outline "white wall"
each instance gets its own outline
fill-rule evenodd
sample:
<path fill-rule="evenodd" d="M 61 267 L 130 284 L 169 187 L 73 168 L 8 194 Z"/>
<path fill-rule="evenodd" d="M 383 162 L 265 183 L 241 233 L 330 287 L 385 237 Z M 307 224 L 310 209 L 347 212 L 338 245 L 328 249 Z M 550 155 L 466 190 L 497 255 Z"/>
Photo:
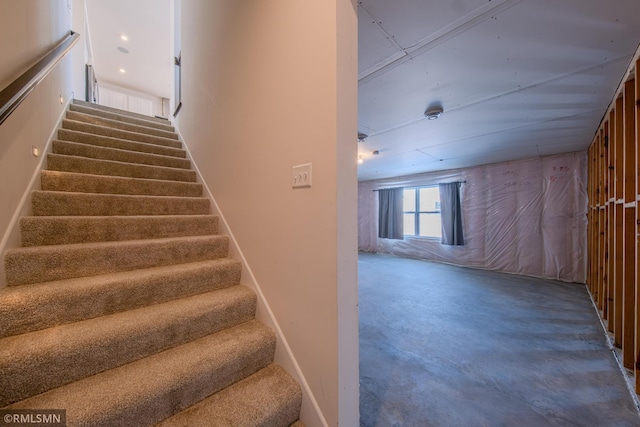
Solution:
<path fill-rule="evenodd" d="M 108 82 L 98 81 L 99 91 L 99 104 L 147 115 L 152 116 L 168 117 L 168 111 L 164 111 L 163 98 L 120 86 Z"/>
<path fill-rule="evenodd" d="M 79 44 L 82 48 L 73 49 L 72 56 L 73 90 L 75 99 L 85 100 L 86 85 L 85 68 L 88 59 L 85 46 L 87 42 L 87 29 L 85 23 L 85 0 L 73 0 L 72 5 L 72 30 L 80 35 Z"/>
<path fill-rule="evenodd" d="M 294 0 L 262 1 L 258 0 L 234 1 L 193 0 L 182 3 L 181 24 L 183 104 L 176 123 L 204 179 L 219 205 L 296 360 L 287 361 L 285 341 L 279 340 L 276 359 L 292 372 L 297 363 L 312 394 L 303 400 L 302 419 L 310 427 L 327 425 L 357 426 L 358 418 L 357 263 L 356 216 L 357 30 L 356 5 L 348 0 L 301 2 Z M 293 165 L 313 163 L 313 187 L 291 189 Z M 260 306 L 257 317 L 266 319 L 266 307 Z M 314 399 L 323 416 L 315 416 Z M 243 282 L 250 275 L 245 269 Z"/>
<path fill-rule="evenodd" d="M 13 113 L 0 127 L 0 204 L 0 254 L 8 247 L 18 246 L 19 242 L 13 226 L 23 206 L 28 211 L 30 206 L 27 191 L 33 183 L 39 184 L 36 173 L 52 133 L 73 90 L 71 64 L 71 55 L 68 55 Z M 4 88 L 62 40 L 71 28 L 71 12 L 67 7 L 67 0 L 42 1 L 38 0 L 0 1 L 0 38 L 2 45 L 2 54 L 0 58 L 0 87 Z M 0 287 L 5 284 L 4 268 L 0 265 Z M 37 147 L 42 154 L 37 158 L 32 155 L 32 146 Z M 81 44 L 76 44 L 73 50 L 82 49 Z M 59 101 L 62 94 L 63 104 Z"/>
<path fill-rule="evenodd" d="M 505 162 L 458 170 L 428 173 L 374 181 L 367 181 L 359 183 L 359 248 L 364 251 L 385 253 L 485 269 L 584 283 L 586 270 L 586 221 L 587 203 L 586 184 L 587 172 L 585 151 L 516 161 Z M 461 189 L 465 246 L 443 246 L 439 240 L 407 236 L 402 240 L 383 239 L 377 238 L 378 222 L 378 194 L 375 189 L 431 185 L 454 181 L 466 181 Z"/>

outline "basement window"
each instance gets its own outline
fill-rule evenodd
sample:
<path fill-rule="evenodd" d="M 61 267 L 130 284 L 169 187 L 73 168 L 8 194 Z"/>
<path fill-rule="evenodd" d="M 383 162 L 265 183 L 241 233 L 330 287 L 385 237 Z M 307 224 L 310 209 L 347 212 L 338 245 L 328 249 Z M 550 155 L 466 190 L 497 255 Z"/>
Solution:
<path fill-rule="evenodd" d="M 404 188 L 403 197 L 403 216 L 404 236 L 428 237 L 441 239 L 442 231 L 439 186 L 426 186 L 424 187 L 412 187 Z"/>

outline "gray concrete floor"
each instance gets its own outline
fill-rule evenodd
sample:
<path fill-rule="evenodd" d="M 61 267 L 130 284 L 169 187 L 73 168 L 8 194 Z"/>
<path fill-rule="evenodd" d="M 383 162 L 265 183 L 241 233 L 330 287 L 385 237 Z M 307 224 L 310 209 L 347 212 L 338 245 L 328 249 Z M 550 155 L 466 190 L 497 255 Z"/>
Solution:
<path fill-rule="evenodd" d="M 456 426 L 640 426 L 640 419 L 591 303 L 585 286 L 471 269 L 381 255 L 360 253 L 359 260 L 360 360 L 360 401 L 361 427 L 402 426 Z"/>

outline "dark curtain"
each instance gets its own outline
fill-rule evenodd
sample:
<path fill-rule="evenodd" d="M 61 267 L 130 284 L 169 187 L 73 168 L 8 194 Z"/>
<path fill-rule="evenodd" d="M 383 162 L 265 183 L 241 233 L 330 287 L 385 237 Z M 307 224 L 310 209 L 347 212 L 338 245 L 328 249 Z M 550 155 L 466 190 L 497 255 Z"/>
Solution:
<path fill-rule="evenodd" d="M 396 188 L 394 189 L 387 189 L 379 190 L 379 230 L 378 237 L 392 239 L 403 239 L 403 188 Z"/>
<path fill-rule="evenodd" d="M 441 205 L 442 235 L 442 244 L 449 245 L 464 245 L 460 192 L 461 182 L 447 183 L 439 184 L 439 189 Z"/>

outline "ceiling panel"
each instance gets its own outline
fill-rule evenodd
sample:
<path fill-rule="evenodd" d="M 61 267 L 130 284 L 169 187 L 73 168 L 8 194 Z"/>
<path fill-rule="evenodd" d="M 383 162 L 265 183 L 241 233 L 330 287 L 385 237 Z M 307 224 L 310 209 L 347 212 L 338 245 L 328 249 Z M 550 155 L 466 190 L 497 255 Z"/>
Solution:
<path fill-rule="evenodd" d="M 359 55 L 360 59 L 358 64 L 360 77 L 366 75 L 406 55 L 398 46 L 391 41 L 365 9 L 360 7 L 358 10 L 358 19 Z"/>
<path fill-rule="evenodd" d="M 498 0 L 489 2 L 485 0 L 433 0 L 429 1 L 419 0 L 390 1 L 382 0 L 360 0 L 359 7 L 365 9 L 372 18 L 387 32 L 392 35 L 395 41 L 404 48 L 410 48 L 421 43 L 435 38 L 471 20 L 475 17 L 504 3 L 507 0 Z"/>
<path fill-rule="evenodd" d="M 640 1 L 624 0 L 604 4 L 598 0 L 518 0 L 504 1 L 483 16 L 480 2 L 463 1 L 457 4 L 461 14 L 452 13 L 452 2 L 397 1 L 390 4 L 381 0 L 362 1 L 367 11 L 396 42 L 406 47 L 446 27 L 448 34 L 422 45 L 407 48 L 408 55 L 361 78 L 359 86 L 359 129 L 370 135 L 369 140 L 359 144 L 359 151 L 381 150 L 376 173 L 390 177 L 407 170 L 398 167 L 397 157 L 384 168 L 384 157 L 431 147 L 438 147 L 437 151 L 425 151 L 441 159 L 476 158 L 478 163 L 504 158 L 507 152 L 519 157 L 522 152 L 538 154 L 536 146 L 544 147 L 544 153 L 555 153 L 587 147 L 604 113 L 640 42 Z M 464 155 L 465 145 L 479 140 L 490 140 L 495 159 L 484 156 Z M 446 112 L 437 121 L 428 121 L 422 117 L 426 108 L 434 104 L 441 104 Z M 443 169 L 446 162 L 432 162 L 424 165 L 425 171 Z M 370 176 L 370 171 L 363 165 L 359 177 Z M 515 141 L 523 147 L 515 152 L 509 147 Z M 360 50 L 360 61 L 366 60 L 366 51 Z"/>

